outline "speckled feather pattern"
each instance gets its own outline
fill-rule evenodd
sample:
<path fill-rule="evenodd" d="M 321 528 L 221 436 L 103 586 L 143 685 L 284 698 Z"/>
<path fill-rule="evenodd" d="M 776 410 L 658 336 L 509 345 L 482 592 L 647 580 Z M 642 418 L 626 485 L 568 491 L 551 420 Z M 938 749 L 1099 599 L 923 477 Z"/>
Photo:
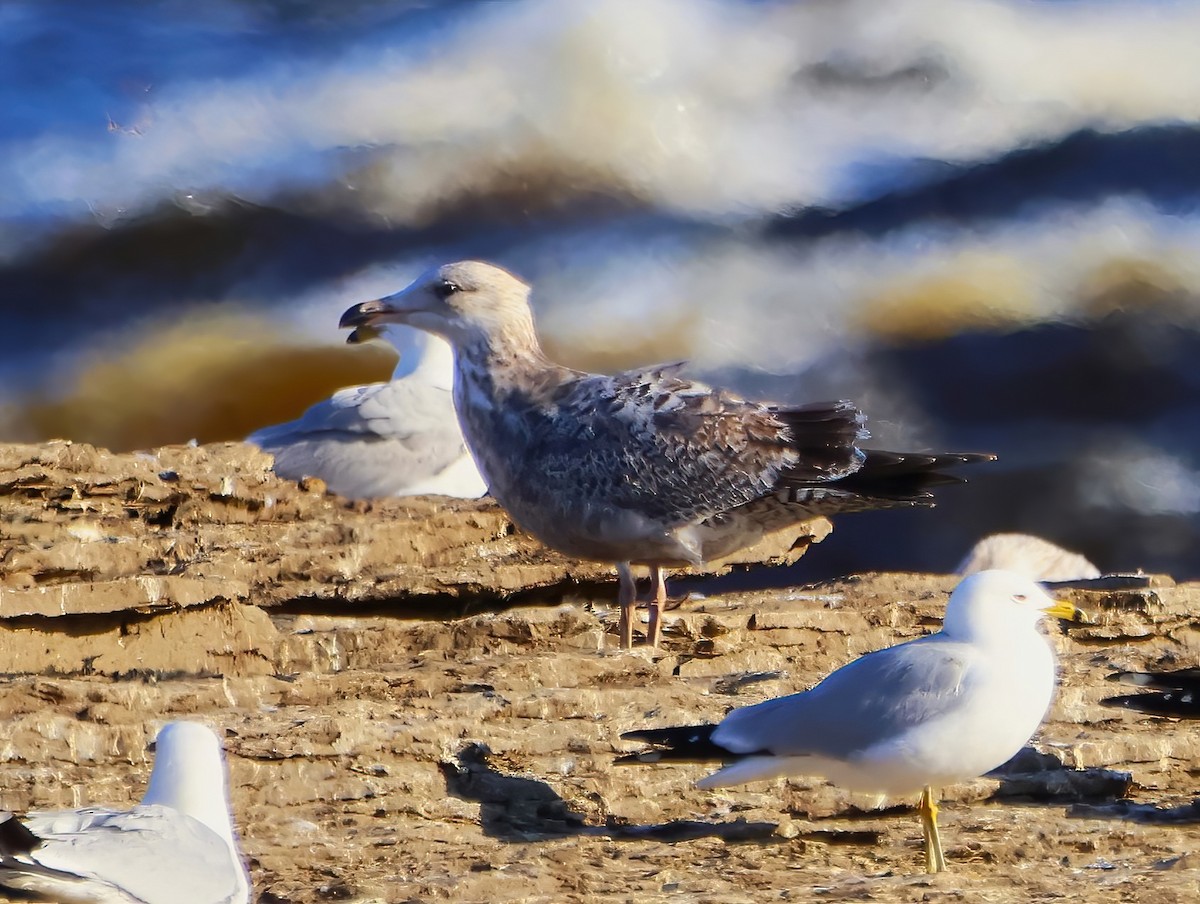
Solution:
<path fill-rule="evenodd" d="M 557 369 L 553 379 L 528 382 L 472 368 L 469 394 L 475 401 L 487 397 L 488 404 L 471 404 L 472 434 L 495 451 L 493 469 L 515 471 L 516 486 L 541 494 L 564 492 L 578 504 L 605 504 L 636 510 L 653 519 L 665 523 L 685 523 L 723 512 L 770 493 L 783 474 L 797 468 L 813 479 L 841 477 L 858 467 L 862 457 L 853 444 L 858 435 L 858 412 L 847 404 L 821 409 L 817 425 L 823 435 L 823 461 L 819 464 L 801 456 L 791 430 L 775 409 L 745 401 L 676 375 L 677 367 L 595 376 Z"/>
<path fill-rule="evenodd" d="M 773 521 L 783 524 L 805 518 L 804 506 L 790 502 L 785 485 L 827 484 L 860 468 L 864 455 L 856 445 L 865 434 L 861 412 L 845 401 L 790 410 L 748 401 L 682 376 L 678 364 L 605 376 L 581 373 L 535 358 L 501 356 L 484 351 L 477 357 L 468 352 L 460 355 L 456 400 L 466 436 L 494 495 L 523 526 L 570 554 L 599 558 L 631 556 L 634 561 L 666 555 L 671 561 L 693 561 L 722 555 L 758 539 Z M 837 493 L 808 500 L 816 508 L 837 508 Z M 701 529 L 694 538 L 674 535 L 687 527 Z"/>

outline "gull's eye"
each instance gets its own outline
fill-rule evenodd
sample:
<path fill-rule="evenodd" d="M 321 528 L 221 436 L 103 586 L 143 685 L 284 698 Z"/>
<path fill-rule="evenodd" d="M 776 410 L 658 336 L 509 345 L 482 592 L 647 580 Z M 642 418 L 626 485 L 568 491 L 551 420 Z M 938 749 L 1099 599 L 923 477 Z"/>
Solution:
<path fill-rule="evenodd" d="M 451 281 L 447 280 L 442 280 L 433 285 L 433 291 L 436 296 L 443 300 L 447 299 L 450 295 L 460 291 L 460 287 Z"/>
<path fill-rule="evenodd" d="M 1027 601 L 1028 598 L 1026 594 L 1013 594 L 1013 600 L 1019 603 L 1023 603 Z"/>

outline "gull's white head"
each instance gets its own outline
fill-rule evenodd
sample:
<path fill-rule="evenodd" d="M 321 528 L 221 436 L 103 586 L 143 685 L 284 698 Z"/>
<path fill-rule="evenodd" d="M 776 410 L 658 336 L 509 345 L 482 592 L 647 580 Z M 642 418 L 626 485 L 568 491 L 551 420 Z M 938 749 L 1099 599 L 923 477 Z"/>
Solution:
<path fill-rule="evenodd" d="M 994 568 L 969 575 L 960 582 L 948 600 L 942 633 L 952 638 L 978 643 L 1001 642 L 1015 635 L 1030 634 L 1045 614 L 1069 621 L 1083 621 L 1084 615 L 1069 602 L 1057 600 L 1048 595 L 1042 587 L 1023 574 Z"/>
<path fill-rule="evenodd" d="M 1100 570 L 1082 555 L 1071 552 L 1037 536 L 1017 533 L 998 533 L 986 537 L 977 542 L 955 571 L 964 575 L 991 569 L 1001 569 L 1018 572 L 1038 581 L 1062 581 L 1100 577 Z"/>
<path fill-rule="evenodd" d="M 403 290 L 387 297 L 355 305 L 343 314 L 339 325 L 343 328 L 376 328 L 389 323 L 398 323 L 416 327 L 443 337 L 456 346 L 482 341 L 489 344 L 506 341 L 524 345 L 536 342 L 529 302 L 529 286 L 508 272 L 494 265 L 477 261 L 462 261 L 441 266 L 424 274 Z"/>
<path fill-rule="evenodd" d="M 156 804 L 172 808 L 199 820 L 235 847 L 229 804 L 225 762 L 220 742 L 212 730 L 198 722 L 176 721 L 164 725 L 156 737 L 154 765 L 147 790 L 142 800 L 142 804 Z"/>

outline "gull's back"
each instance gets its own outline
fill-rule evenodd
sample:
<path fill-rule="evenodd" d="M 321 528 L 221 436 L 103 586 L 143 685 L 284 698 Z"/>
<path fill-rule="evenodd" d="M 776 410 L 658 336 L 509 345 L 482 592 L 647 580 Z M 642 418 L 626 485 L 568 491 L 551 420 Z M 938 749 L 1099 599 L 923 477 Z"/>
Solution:
<path fill-rule="evenodd" d="M 481 497 L 487 489 L 465 446 L 452 397 L 453 354 L 444 340 L 412 330 L 394 327 L 382 332 L 402 356 L 391 381 L 346 388 L 307 409 L 299 419 L 259 430 L 246 439 L 274 456 L 274 469 L 282 478 L 296 480 L 309 476 L 321 478 L 334 493 L 356 499 L 435 494 L 466 498 Z"/>
<path fill-rule="evenodd" d="M 97 904 L 242 904 L 249 900 L 243 876 L 231 866 L 227 842 L 198 820 L 162 805 L 139 805 L 126 812 L 101 808 L 29 814 L 19 822 L 37 840 L 31 847 L 15 841 L 15 817 L 0 825 L 0 888 L 17 890 L 42 901 Z"/>
<path fill-rule="evenodd" d="M 260 430 L 247 439 L 275 457 L 274 471 L 285 479 L 297 480 L 306 476 L 319 476 L 333 492 L 348 498 L 378 498 L 436 493 L 464 498 L 478 498 L 487 490 L 464 444 L 449 389 L 408 382 L 388 382 L 348 388 L 309 408 L 298 420 Z"/>

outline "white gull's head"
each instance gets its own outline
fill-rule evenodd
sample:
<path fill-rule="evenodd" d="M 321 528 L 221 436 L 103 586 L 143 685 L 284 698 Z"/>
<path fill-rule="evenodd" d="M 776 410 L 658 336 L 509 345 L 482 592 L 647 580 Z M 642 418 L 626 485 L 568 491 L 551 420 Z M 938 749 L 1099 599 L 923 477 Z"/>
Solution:
<path fill-rule="evenodd" d="M 990 569 L 1001 569 L 1018 572 L 1040 581 L 1064 581 L 1100 577 L 1100 571 L 1085 556 L 1071 552 L 1037 536 L 1017 533 L 1001 533 L 988 536 L 978 542 L 955 570 L 964 575 Z"/>
<path fill-rule="evenodd" d="M 984 646 L 1009 640 L 1032 632 L 1045 614 L 1069 621 L 1080 621 L 1084 616 L 1070 603 L 1053 599 L 1034 581 L 1019 573 L 995 569 L 970 574 L 960 582 L 948 600 L 942 633 L 953 639 L 974 643 Z"/>
<path fill-rule="evenodd" d="M 536 344 L 529 302 L 529 286 L 500 267 L 477 261 L 462 261 L 441 266 L 424 274 L 403 290 L 387 297 L 355 305 L 344 313 L 339 325 L 344 328 L 379 328 L 387 324 L 397 323 L 415 327 L 444 337 L 457 347 L 478 342 L 493 344 L 499 341 Z"/>
<path fill-rule="evenodd" d="M 196 722 L 176 721 L 164 725 L 156 737 L 154 765 L 147 790 L 142 800 L 143 805 L 156 804 L 172 808 L 200 821 L 235 847 L 229 804 L 225 762 L 220 742 L 212 730 Z"/>

